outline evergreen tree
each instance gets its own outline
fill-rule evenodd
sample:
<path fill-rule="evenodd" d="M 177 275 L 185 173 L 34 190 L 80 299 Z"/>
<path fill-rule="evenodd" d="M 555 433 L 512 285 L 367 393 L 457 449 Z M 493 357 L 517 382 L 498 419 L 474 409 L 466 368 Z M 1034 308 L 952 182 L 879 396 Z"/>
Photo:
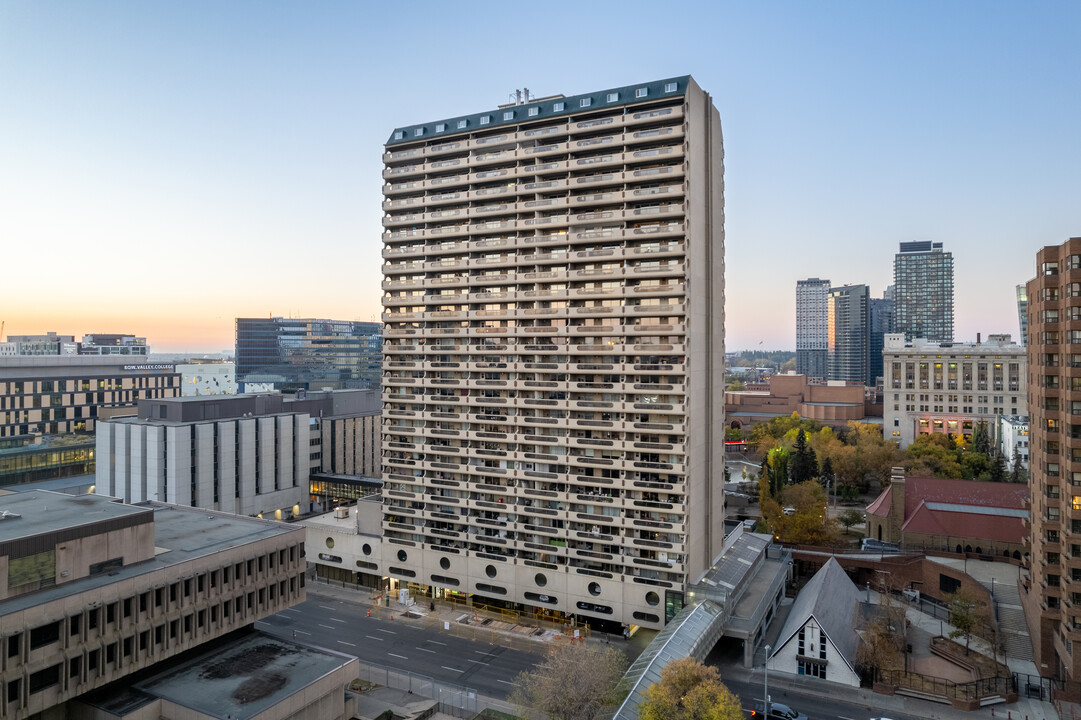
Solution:
<path fill-rule="evenodd" d="M 986 422 L 981 422 L 977 423 L 973 431 L 972 438 L 972 449 L 976 452 L 990 457 L 992 451 L 990 438 Z"/>
<path fill-rule="evenodd" d="M 996 451 L 992 454 L 990 470 L 990 479 L 994 482 L 1005 482 L 1010 478 L 1006 468 L 1004 459 L 1000 453 Z"/>
<path fill-rule="evenodd" d="M 805 430 L 801 428 L 798 433 L 790 466 L 790 477 L 793 485 L 811 480 L 818 476 L 818 466 L 816 454 L 813 449 L 808 446 Z"/>
<path fill-rule="evenodd" d="M 1021 475 L 1022 471 L 1021 458 L 1018 448 L 1015 446 L 1012 459 L 1012 466 L 1010 474 L 1010 481 L 1014 483 L 1023 482 Z"/>
<path fill-rule="evenodd" d="M 828 455 L 822 462 L 819 475 L 820 480 L 823 485 L 827 487 L 832 487 L 832 483 L 836 482 L 836 478 L 831 459 Z"/>

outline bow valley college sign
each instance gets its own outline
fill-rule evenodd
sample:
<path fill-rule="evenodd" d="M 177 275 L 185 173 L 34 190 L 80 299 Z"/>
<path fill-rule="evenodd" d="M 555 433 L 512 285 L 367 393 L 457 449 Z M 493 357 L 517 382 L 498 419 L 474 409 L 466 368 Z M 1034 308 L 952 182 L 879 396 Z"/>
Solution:
<path fill-rule="evenodd" d="M 124 365 L 122 370 L 129 371 L 144 371 L 149 370 L 175 372 L 175 366 L 171 364 L 134 364 L 132 365 Z"/>

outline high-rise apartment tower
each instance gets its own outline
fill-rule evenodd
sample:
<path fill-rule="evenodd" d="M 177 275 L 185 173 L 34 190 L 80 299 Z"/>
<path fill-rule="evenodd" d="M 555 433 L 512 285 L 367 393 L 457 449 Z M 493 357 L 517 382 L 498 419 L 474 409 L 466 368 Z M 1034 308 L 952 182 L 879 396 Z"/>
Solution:
<path fill-rule="evenodd" d="M 829 380 L 855 381 L 874 386 L 874 378 L 870 378 L 870 366 L 869 347 L 870 339 L 869 288 L 865 285 L 850 285 L 831 289 L 828 296 L 828 328 Z"/>
<path fill-rule="evenodd" d="M 796 366 L 797 373 L 824 379 L 828 377 L 828 316 L 827 303 L 830 287 L 830 281 L 817 278 L 796 281 Z"/>
<path fill-rule="evenodd" d="M 394 130 L 385 150 L 383 413 L 384 541 L 399 560 L 388 569 L 393 578 L 508 603 L 657 628 L 682 607 L 684 591 L 721 551 L 723 536 L 724 335 L 723 150 L 719 115 L 708 94 L 686 76 L 567 97 L 556 96 Z"/>
<path fill-rule="evenodd" d="M 1081 317 L 1081 237 L 1075 237 L 1058 246 L 1048 246 L 1039 251 L 1036 258 L 1037 277 L 1027 283 L 1028 311 L 1027 379 L 1030 489 L 1030 562 L 1022 596 L 1037 666 L 1044 675 L 1054 675 L 1064 680 L 1070 701 L 1081 700 L 1081 514 L 1081 351 L 1081 333 L 1078 322 Z"/>
<path fill-rule="evenodd" d="M 904 333 L 906 339 L 923 338 L 935 342 L 950 342 L 953 338 L 953 253 L 944 251 L 942 242 L 900 242 L 900 252 L 895 256 L 894 275 L 895 293 L 894 331 Z"/>

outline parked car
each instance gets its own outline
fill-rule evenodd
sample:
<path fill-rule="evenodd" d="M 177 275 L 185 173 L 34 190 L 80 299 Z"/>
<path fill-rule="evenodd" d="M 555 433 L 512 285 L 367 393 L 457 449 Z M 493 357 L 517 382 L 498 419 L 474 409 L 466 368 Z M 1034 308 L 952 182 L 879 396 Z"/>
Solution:
<path fill-rule="evenodd" d="M 782 703 L 770 702 L 770 710 L 767 716 L 763 711 L 764 703 L 758 702 L 751 714 L 751 718 L 766 720 L 808 720 L 806 715 L 797 711 Z"/>
<path fill-rule="evenodd" d="M 898 544 L 881 541 L 873 538 L 864 538 L 861 544 L 861 550 L 866 551 L 883 553 L 886 552 L 899 552 L 900 549 Z"/>

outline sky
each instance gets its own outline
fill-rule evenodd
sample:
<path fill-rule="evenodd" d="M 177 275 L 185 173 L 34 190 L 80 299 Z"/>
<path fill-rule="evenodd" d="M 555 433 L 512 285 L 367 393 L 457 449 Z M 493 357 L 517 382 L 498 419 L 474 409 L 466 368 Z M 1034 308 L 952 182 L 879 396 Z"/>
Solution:
<path fill-rule="evenodd" d="M 838 285 L 866 283 L 877 298 L 890 282 L 899 242 L 930 239 L 955 254 L 955 339 L 974 340 L 976 333 L 1018 332 L 1014 287 L 1034 275 L 1036 250 L 1081 235 L 1081 2 L 679 2 L 340 2 L 183 2 L 4 0 L 0 4 L 0 312 L 5 334 L 127 332 L 143 335 L 157 352 L 218 352 L 234 346 L 234 317 L 280 316 L 370 320 L 380 317 L 382 147 L 395 127 L 493 109 L 521 86 L 539 96 L 582 93 L 691 73 L 721 112 L 725 149 L 726 348 L 795 349 L 795 281 L 820 276 Z"/>

